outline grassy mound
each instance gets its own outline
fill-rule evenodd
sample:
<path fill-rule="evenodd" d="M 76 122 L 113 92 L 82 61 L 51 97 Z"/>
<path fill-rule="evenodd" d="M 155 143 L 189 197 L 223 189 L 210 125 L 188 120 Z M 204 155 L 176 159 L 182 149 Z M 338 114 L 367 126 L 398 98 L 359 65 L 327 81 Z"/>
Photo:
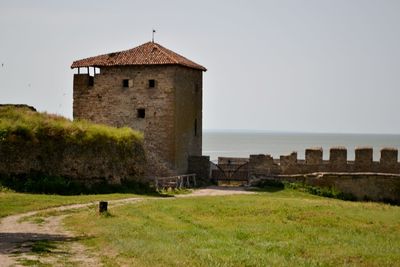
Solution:
<path fill-rule="evenodd" d="M 90 123 L 86 121 L 72 121 L 60 116 L 36 112 L 28 107 L 0 106 L 0 159 L 0 175 L 5 185 L 19 191 L 50 193 L 76 193 L 81 190 L 76 184 L 92 185 L 97 184 L 120 184 L 124 182 L 143 182 L 143 175 L 146 161 L 143 146 L 143 134 L 127 127 L 121 128 L 116 128 L 104 125 Z"/>
<path fill-rule="evenodd" d="M 0 141 L 11 140 L 18 138 L 22 138 L 25 140 L 36 141 L 45 138 L 58 138 L 63 139 L 67 142 L 81 144 L 97 142 L 110 141 L 126 144 L 130 144 L 139 141 L 141 142 L 143 138 L 142 134 L 127 127 L 120 128 L 116 128 L 104 125 L 90 123 L 86 121 L 72 121 L 60 116 L 44 113 L 33 112 L 30 108 L 7 106 L 0 107 Z"/>

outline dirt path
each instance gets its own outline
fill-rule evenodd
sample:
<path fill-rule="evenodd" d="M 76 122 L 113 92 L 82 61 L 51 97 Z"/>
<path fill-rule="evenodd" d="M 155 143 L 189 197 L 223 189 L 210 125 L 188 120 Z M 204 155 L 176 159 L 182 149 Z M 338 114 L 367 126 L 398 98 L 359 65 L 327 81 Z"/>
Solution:
<path fill-rule="evenodd" d="M 60 212 L 92 207 L 98 203 L 90 203 L 70 205 L 52 208 L 9 216 L 1 219 L 0 228 L 0 266 L 22 266 L 25 264 L 35 265 L 44 264 L 51 266 L 63 266 L 67 265 L 78 266 L 100 266 L 101 264 L 95 255 L 78 242 L 79 238 L 72 233 L 63 228 L 62 221 L 67 215 Z M 252 194 L 253 192 L 246 191 L 242 188 L 232 188 L 211 187 L 203 189 L 198 189 L 189 194 L 183 195 L 178 195 L 179 198 L 209 196 L 217 196 L 239 194 Z M 109 206 L 121 205 L 135 202 L 143 200 L 145 198 L 129 198 L 127 199 L 115 200 L 109 201 Z M 40 221 L 34 221 L 34 216 L 42 213 L 48 213 L 44 218 L 38 217 Z M 41 252 L 51 251 L 51 253 L 31 253 L 35 250 Z M 49 217 L 49 212 L 53 213 Z"/>
<path fill-rule="evenodd" d="M 242 187 L 225 187 L 211 186 L 206 188 L 194 190 L 192 193 L 184 195 L 177 195 L 176 197 L 188 197 L 209 196 L 222 196 L 226 195 L 247 194 L 254 194 L 254 192 L 250 191 L 246 191 L 246 188 Z"/>

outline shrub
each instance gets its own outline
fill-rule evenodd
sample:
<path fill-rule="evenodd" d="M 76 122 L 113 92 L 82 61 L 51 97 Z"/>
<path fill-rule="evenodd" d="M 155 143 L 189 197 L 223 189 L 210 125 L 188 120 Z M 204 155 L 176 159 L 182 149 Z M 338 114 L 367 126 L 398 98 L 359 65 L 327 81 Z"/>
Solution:
<path fill-rule="evenodd" d="M 105 181 L 94 183 L 90 185 L 86 185 L 83 183 L 70 178 L 58 176 L 50 176 L 42 173 L 34 172 L 36 173 L 24 174 L 26 175 L 18 174 L 4 175 L 0 176 L 0 191 L 11 191 L 31 193 L 52 194 L 68 195 L 89 194 L 127 193 L 148 194 L 157 194 L 157 192 L 147 184 L 134 181 L 124 181 L 120 184 L 110 184 Z"/>
<path fill-rule="evenodd" d="M 333 187 L 317 187 L 298 182 L 291 182 L 275 180 L 269 179 L 271 180 L 264 180 L 260 183 L 260 187 L 275 187 L 280 189 L 287 188 L 301 191 L 320 196 L 345 200 L 355 201 L 357 198 L 353 195 L 348 193 L 344 193 L 340 191 Z"/>

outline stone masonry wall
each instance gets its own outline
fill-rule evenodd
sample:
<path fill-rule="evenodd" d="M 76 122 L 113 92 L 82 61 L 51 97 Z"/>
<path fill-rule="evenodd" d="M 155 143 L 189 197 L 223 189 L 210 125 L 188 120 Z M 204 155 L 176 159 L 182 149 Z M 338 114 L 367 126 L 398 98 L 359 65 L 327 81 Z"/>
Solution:
<path fill-rule="evenodd" d="M 365 200 L 382 201 L 400 204 L 400 164 L 398 161 L 398 153 L 397 149 L 391 148 L 383 148 L 381 151 L 381 157 L 379 162 L 374 162 L 372 157 L 373 153 L 372 148 L 365 147 L 356 149 L 355 154 L 356 154 L 355 161 L 347 161 L 347 152 L 346 148 L 340 147 L 330 149 L 330 154 L 329 161 L 323 161 L 323 154 L 320 148 L 306 150 L 306 161 L 301 161 L 297 159 L 297 153 L 293 153 L 287 156 L 281 156 L 279 163 L 268 155 L 251 155 L 249 159 L 249 170 L 250 181 L 268 180 L 269 179 L 281 181 L 295 182 L 299 182 L 314 186 L 333 188 L 343 193 L 352 195 L 358 200 Z"/>
<path fill-rule="evenodd" d="M 280 175 L 265 177 L 265 180 L 282 181 L 303 183 L 304 184 L 324 188 L 332 188 L 343 193 L 355 198 L 357 200 L 368 200 L 386 202 L 397 204 L 400 204 L 400 174 L 366 173 L 337 173 L 331 172 L 329 173 L 320 173 L 288 175 Z"/>
<path fill-rule="evenodd" d="M 175 167 L 178 173 L 185 173 L 188 169 L 188 164 L 187 166 L 189 156 L 202 156 L 202 71 L 181 67 L 176 68 L 175 83 L 175 148 Z"/>
<path fill-rule="evenodd" d="M 210 164 L 211 164 L 209 156 L 190 156 L 188 162 L 188 173 L 191 174 L 193 173 L 196 174 L 197 184 L 200 185 L 206 185 L 209 183 L 210 177 Z"/>
<path fill-rule="evenodd" d="M 398 161 L 398 153 L 397 149 L 391 148 L 383 148 L 381 151 L 381 158 L 379 162 L 374 162 L 372 157 L 373 153 L 372 148 L 356 148 L 355 152 L 356 156 L 354 161 L 347 161 L 347 151 L 345 147 L 330 148 L 330 156 L 328 161 L 323 161 L 323 152 L 321 148 L 309 149 L 306 150 L 306 158 L 304 162 L 297 159 L 297 153 L 293 153 L 287 156 L 281 156 L 278 164 L 271 156 L 259 155 L 251 155 L 249 160 L 250 170 L 253 170 L 254 174 L 268 176 L 273 169 L 275 174 L 305 174 L 317 172 L 344 172 L 351 173 L 362 172 L 385 173 L 400 174 L 400 164 Z"/>
<path fill-rule="evenodd" d="M 128 150 L 126 146 L 121 146 L 114 142 L 106 142 L 93 144 L 89 143 L 85 145 L 67 142 L 58 138 L 48 138 L 41 140 L 30 141 L 25 138 L 20 138 L 16 137 L 6 142 L 0 142 L 0 175 L 22 175 L 28 177 L 33 173 L 37 173 L 52 176 L 59 176 L 69 178 L 78 182 L 86 184 L 93 184 L 99 182 L 107 182 L 113 184 L 120 184 L 122 180 L 131 181 L 139 181 L 144 182 L 143 177 L 145 169 L 145 160 L 143 148 L 142 144 L 134 144 Z"/>
<path fill-rule="evenodd" d="M 148 164 L 148 176 L 156 175 L 163 176 L 187 172 L 187 155 L 201 155 L 201 134 L 202 130 L 201 113 L 202 72 L 178 66 L 134 66 L 101 68 L 101 73 L 95 75 L 93 85 L 89 85 L 90 77 L 86 74 L 74 74 L 74 92 L 73 113 L 74 119 L 85 119 L 97 123 L 101 123 L 117 127 L 127 126 L 140 131 L 144 132 L 144 142 Z M 198 136 L 194 139 L 194 118 L 197 118 Z M 145 118 L 140 118 L 138 109 L 145 109 Z M 149 88 L 149 80 L 155 80 L 155 88 Z M 129 80 L 128 87 L 123 87 L 123 80 Z"/>

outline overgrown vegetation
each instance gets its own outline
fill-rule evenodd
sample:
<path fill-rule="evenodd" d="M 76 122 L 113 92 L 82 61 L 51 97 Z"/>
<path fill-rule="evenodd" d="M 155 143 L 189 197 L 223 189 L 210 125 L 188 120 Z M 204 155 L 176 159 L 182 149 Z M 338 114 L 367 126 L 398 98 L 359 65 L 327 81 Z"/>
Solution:
<path fill-rule="evenodd" d="M 158 190 L 158 193 L 163 196 L 171 196 L 189 194 L 193 192 L 193 190 L 192 189 L 182 188 L 183 189 L 175 188 L 167 188 L 169 189 L 164 189 Z"/>
<path fill-rule="evenodd" d="M 143 146 L 143 138 L 142 134 L 129 128 L 117 128 L 81 121 L 72 121 L 60 116 L 36 112 L 24 107 L 0 106 L 0 156 L 3 160 L 0 164 L 0 182 L 7 187 L 19 192 L 44 193 L 53 193 L 67 195 L 83 193 L 101 193 L 122 192 L 147 193 L 151 191 L 149 187 L 139 182 L 143 180 L 143 175 L 146 161 Z M 113 185 L 125 180 L 134 182 L 127 182 L 117 186 Z M 92 186 L 86 186 L 82 184 L 89 184 Z"/>
<path fill-rule="evenodd" d="M 282 190 L 246 195 L 159 200 L 150 200 L 112 208 L 112 217 L 97 216 L 96 211 L 84 211 L 73 214 L 66 220 L 67 226 L 81 235 L 85 234 L 94 238 L 81 241 L 99 254 L 105 266 L 283 266 L 394 266 L 400 262 L 400 207 L 376 203 L 348 202 L 315 196 L 296 190 L 283 188 Z"/>
<path fill-rule="evenodd" d="M 355 201 L 356 197 L 353 195 L 344 193 L 332 187 L 317 187 L 298 182 L 292 182 L 272 180 L 263 180 L 259 185 L 261 188 L 266 187 L 274 187 L 282 189 L 286 188 L 287 189 L 294 189 L 300 191 L 309 193 L 314 195 L 337 199 Z"/>
<path fill-rule="evenodd" d="M 44 113 L 35 112 L 27 108 L 17 108 L 10 106 L 0 107 L 0 141 L 11 140 L 21 138 L 25 140 L 29 140 L 34 142 L 44 138 L 56 138 L 64 140 L 69 143 L 85 144 L 100 141 L 113 141 L 119 143 L 128 144 L 137 140 L 142 140 L 142 134 L 127 127 L 119 128 L 115 128 L 104 125 L 90 123 L 86 121 L 71 121 L 61 116 Z"/>
<path fill-rule="evenodd" d="M 57 176 L 51 176 L 41 173 L 34 172 L 27 175 L 0 175 L 0 192 L 10 190 L 20 192 L 43 194 L 75 195 L 84 194 L 99 194 L 122 193 L 147 194 L 152 194 L 156 195 L 158 194 L 155 189 L 149 186 L 149 184 L 133 181 L 124 181 L 120 184 L 110 184 L 105 181 L 93 183 L 89 186 L 68 178 Z"/>

